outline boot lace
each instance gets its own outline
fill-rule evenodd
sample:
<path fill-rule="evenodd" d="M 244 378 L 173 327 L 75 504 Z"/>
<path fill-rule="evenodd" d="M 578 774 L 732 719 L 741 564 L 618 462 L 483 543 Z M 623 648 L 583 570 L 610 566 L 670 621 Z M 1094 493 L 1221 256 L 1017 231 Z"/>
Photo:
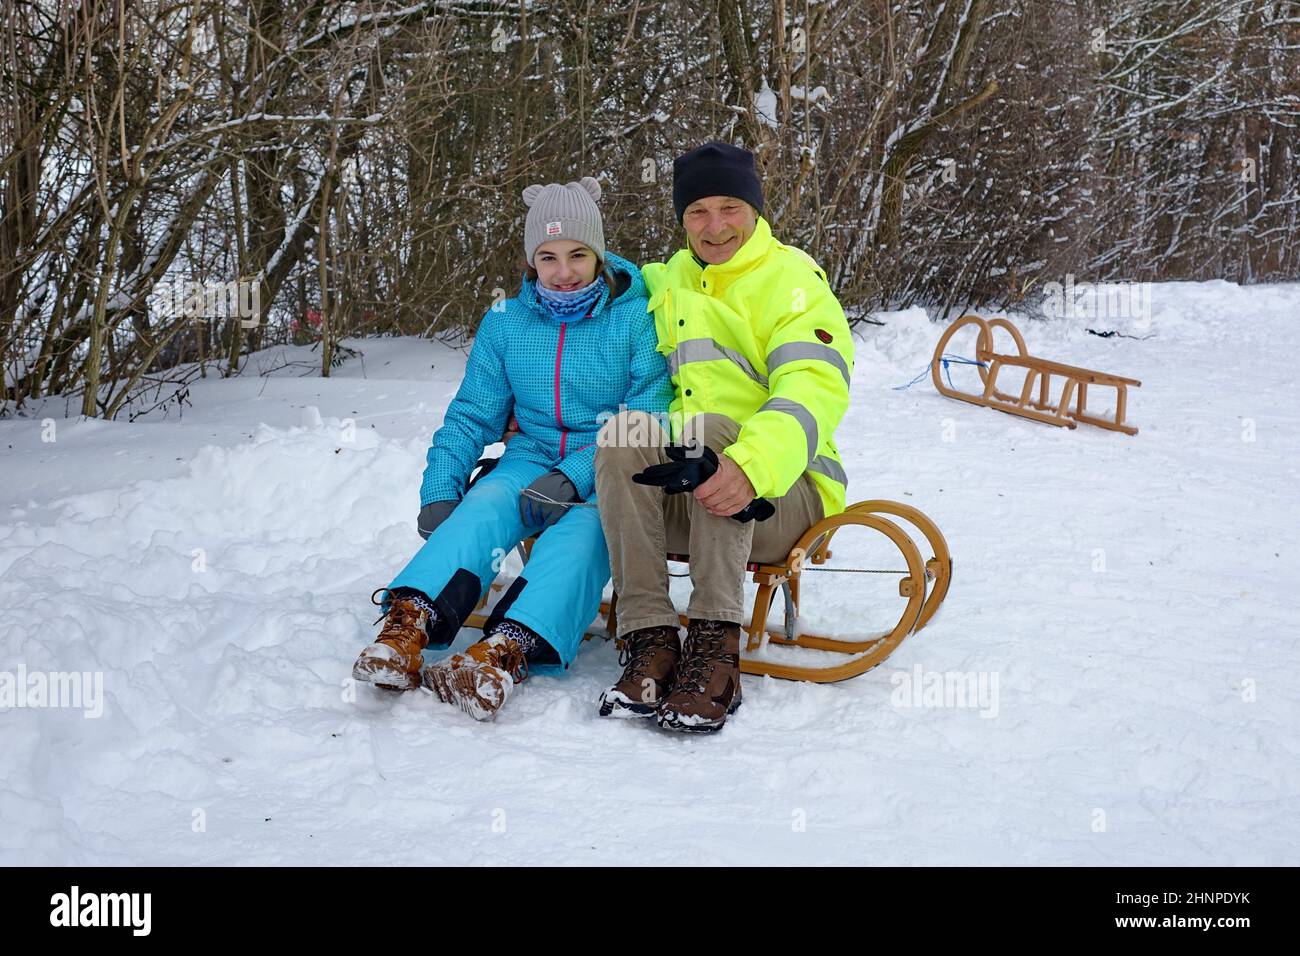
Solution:
<path fill-rule="evenodd" d="M 634 640 L 630 639 L 625 640 L 620 651 L 618 663 L 626 668 L 623 676 L 623 680 L 634 680 L 644 677 L 651 663 L 653 651 L 660 649 L 678 650 L 677 634 L 664 627 Z"/>
<path fill-rule="evenodd" d="M 727 657 L 724 644 L 725 630 L 720 622 L 705 621 L 698 624 L 690 629 L 683 646 L 683 656 L 678 666 L 674 691 L 684 690 L 701 695 L 712 673 L 714 665 Z"/>
<path fill-rule="evenodd" d="M 418 628 L 420 609 L 412 602 L 395 597 L 391 602 L 387 614 L 381 614 L 374 623 L 387 619 L 378 640 L 400 636 L 404 638 L 404 632 Z M 382 600 L 376 601 L 374 596 L 388 589 L 378 588 L 371 595 L 372 604 L 382 606 Z"/>
<path fill-rule="evenodd" d="M 502 670 L 506 671 L 517 684 L 526 680 L 528 676 L 528 665 L 527 656 L 517 642 L 512 639 L 508 639 L 493 647 L 494 652 L 491 656 L 492 664 Z"/>

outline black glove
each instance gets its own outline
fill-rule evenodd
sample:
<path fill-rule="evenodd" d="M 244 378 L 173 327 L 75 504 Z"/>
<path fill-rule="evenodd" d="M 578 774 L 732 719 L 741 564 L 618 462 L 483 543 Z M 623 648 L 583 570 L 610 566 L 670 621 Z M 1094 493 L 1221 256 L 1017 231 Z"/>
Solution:
<path fill-rule="evenodd" d="M 715 452 L 707 446 L 697 449 L 691 446 L 670 444 L 664 449 L 671 462 L 653 465 L 633 476 L 633 481 L 640 484 L 663 487 L 666 494 L 675 494 L 693 490 L 706 481 L 718 470 L 719 461 Z"/>
<path fill-rule="evenodd" d="M 427 540 L 435 529 L 447 518 L 459 502 L 452 500 L 432 502 L 423 506 L 420 511 L 417 520 L 417 529 L 422 538 Z"/>
<path fill-rule="evenodd" d="M 706 445 L 699 448 L 682 445 L 669 445 L 664 449 L 671 462 L 653 465 L 633 476 L 633 481 L 640 484 L 663 487 L 666 494 L 675 494 L 694 490 L 715 474 L 719 467 L 718 455 Z M 765 521 L 774 514 L 775 507 L 764 498 L 755 498 L 742 509 L 730 517 L 743 523 L 752 520 Z"/>
<path fill-rule="evenodd" d="M 743 523 L 750 520 L 765 521 L 774 515 L 775 507 L 768 499 L 757 497 L 740 511 L 730 517 Z"/>
<path fill-rule="evenodd" d="M 575 502 L 580 500 L 577 490 L 568 477 L 555 468 L 535 480 L 521 493 L 519 501 L 519 511 L 521 519 L 526 527 L 544 529 L 560 520 L 569 509 L 557 502 Z M 527 495 L 529 491 L 535 492 L 558 503 L 537 500 Z"/>

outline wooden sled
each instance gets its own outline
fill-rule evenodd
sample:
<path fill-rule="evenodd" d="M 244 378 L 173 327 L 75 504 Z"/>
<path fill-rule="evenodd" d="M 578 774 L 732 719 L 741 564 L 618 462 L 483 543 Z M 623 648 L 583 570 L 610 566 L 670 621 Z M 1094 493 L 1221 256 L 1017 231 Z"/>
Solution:
<path fill-rule="evenodd" d="M 931 363 L 931 376 L 936 389 L 945 396 L 1026 418 L 1072 429 L 1080 422 L 1133 435 L 1139 430 L 1126 424 L 1127 388 L 1141 386 L 1141 381 L 1043 359 L 1029 354 L 1020 331 L 1005 318 L 987 319 L 968 313 L 947 329 L 937 344 Z M 945 384 L 941 372 L 948 343 L 959 329 L 972 324 L 978 325 L 976 359 L 983 384 L 983 394 L 966 393 Z M 1116 388 L 1116 407 L 1113 419 L 1099 418 L 1087 412 L 1088 385 L 1097 385 Z M 1006 366 L 1026 369 L 1026 377 L 1018 397 L 997 390 L 999 372 Z M 993 330 L 997 328 L 1003 329 L 1011 335 L 1018 352 L 1015 356 L 994 352 Z M 1060 400 L 1054 404 L 1049 399 L 1052 375 L 1064 378 Z M 1036 399 L 1033 394 L 1036 381 L 1039 387 Z"/>
<path fill-rule="evenodd" d="M 953 563 L 944 537 L 932 520 L 911 505 L 885 500 L 869 500 L 848 506 L 845 511 L 816 523 L 795 544 L 786 560 L 779 564 L 748 563 L 746 568 L 759 586 L 749 624 L 744 630 L 748 640 L 741 661 L 742 673 L 766 675 L 781 679 L 832 682 L 852 678 L 880 664 L 909 635 L 921 629 L 931 620 L 948 592 Z M 885 535 L 899 550 L 907 566 L 906 572 L 869 572 L 900 574 L 899 594 L 906 602 L 897 624 L 885 635 L 858 641 L 842 640 L 798 632 L 799 585 L 802 573 L 810 566 L 823 566 L 832 555 L 830 544 L 835 533 L 846 526 L 868 527 Z M 763 653 L 769 646 L 806 648 L 844 656 L 824 667 L 782 663 L 766 658 Z M 887 516 L 904 519 L 922 532 L 932 553 L 926 560 L 906 531 Z M 779 589 L 784 599 L 784 620 L 781 632 L 769 630 L 766 625 L 772 602 Z M 601 605 L 607 638 L 615 638 L 617 594 Z M 486 622 L 485 599 L 465 623 L 481 629 Z M 688 561 L 688 555 L 668 554 L 667 560 Z M 534 539 L 524 541 L 525 562 Z M 827 572 L 849 569 L 824 568 Z"/>

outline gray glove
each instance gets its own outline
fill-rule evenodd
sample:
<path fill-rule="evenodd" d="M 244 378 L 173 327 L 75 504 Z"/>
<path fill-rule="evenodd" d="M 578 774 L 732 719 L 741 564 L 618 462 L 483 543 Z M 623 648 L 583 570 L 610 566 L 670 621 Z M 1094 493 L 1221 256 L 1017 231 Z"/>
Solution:
<path fill-rule="evenodd" d="M 569 509 L 559 504 L 552 504 L 529 497 L 526 492 L 533 491 L 556 502 L 575 502 L 581 500 L 575 487 L 567 476 L 557 470 L 551 470 L 533 481 L 520 496 L 519 509 L 521 519 L 526 527 L 543 529 L 560 520 Z"/>
<path fill-rule="evenodd" d="M 432 502 L 422 507 L 417 518 L 417 529 L 422 538 L 427 540 L 431 534 L 451 513 L 459 502 L 451 500 Z"/>

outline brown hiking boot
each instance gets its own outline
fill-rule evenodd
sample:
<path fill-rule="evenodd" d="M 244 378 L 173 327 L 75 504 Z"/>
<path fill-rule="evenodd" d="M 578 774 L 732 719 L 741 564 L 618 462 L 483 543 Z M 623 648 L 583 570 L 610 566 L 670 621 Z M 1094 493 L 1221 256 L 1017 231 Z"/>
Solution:
<path fill-rule="evenodd" d="M 378 687 L 391 690 L 412 690 L 420 686 L 421 654 L 428 642 L 426 627 L 428 619 L 427 611 L 409 598 L 392 598 L 383 628 L 376 642 L 364 649 L 354 664 L 352 674 L 354 680 L 373 684 Z M 375 595 L 385 589 L 377 589 L 372 595 L 372 603 Z"/>
<path fill-rule="evenodd" d="M 739 708 L 742 701 L 739 662 L 740 628 L 737 623 L 691 619 L 683 648 L 683 655 L 677 666 L 674 689 L 658 708 L 658 725 L 666 729 L 703 733 L 716 731 L 724 725 L 727 716 Z"/>
<path fill-rule="evenodd" d="M 619 681 L 601 695 L 599 716 L 630 717 L 651 717 L 672 688 L 675 672 L 681 652 L 681 646 L 677 627 L 655 626 L 630 632 L 623 639 L 619 662 L 625 669 Z"/>
<path fill-rule="evenodd" d="M 443 702 L 455 704 L 475 719 L 481 721 L 494 719 L 515 685 L 527 678 L 527 661 L 525 652 L 516 640 L 500 635 L 493 635 L 470 646 L 464 651 L 424 667 L 422 678 L 424 686 L 433 691 Z"/>

